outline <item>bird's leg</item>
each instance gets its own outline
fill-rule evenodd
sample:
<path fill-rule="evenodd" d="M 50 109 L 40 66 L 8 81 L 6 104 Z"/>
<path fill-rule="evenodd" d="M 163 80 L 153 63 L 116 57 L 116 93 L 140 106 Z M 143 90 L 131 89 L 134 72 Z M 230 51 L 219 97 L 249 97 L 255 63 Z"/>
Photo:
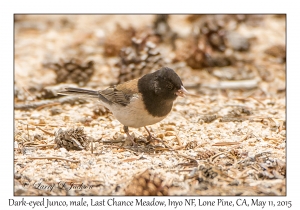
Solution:
<path fill-rule="evenodd" d="M 135 147 L 136 145 L 136 143 L 134 141 L 134 137 L 132 137 L 129 133 L 129 131 L 128 126 L 124 126 L 123 128 L 125 133 L 126 133 L 128 140 L 129 138 Z"/>
<path fill-rule="evenodd" d="M 149 130 L 148 130 L 146 126 L 143 127 L 146 129 L 146 130 L 148 134 L 147 140 L 150 141 L 151 139 L 155 139 Z"/>
<path fill-rule="evenodd" d="M 163 140 L 157 138 L 153 136 L 147 128 L 145 125 L 144 127 L 146 130 L 148 134 L 147 140 L 149 141 L 154 140 L 160 141 L 163 145 L 167 147 L 164 143 Z"/>

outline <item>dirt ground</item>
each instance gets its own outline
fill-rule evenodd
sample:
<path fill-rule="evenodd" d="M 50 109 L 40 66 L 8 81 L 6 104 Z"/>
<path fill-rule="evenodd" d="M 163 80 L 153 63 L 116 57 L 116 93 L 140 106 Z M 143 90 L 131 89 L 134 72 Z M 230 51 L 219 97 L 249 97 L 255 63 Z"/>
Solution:
<path fill-rule="evenodd" d="M 76 15 L 15 15 L 15 81 L 14 176 L 15 180 L 14 189 L 15 195 L 286 195 L 286 21 L 283 15 Z M 149 142 L 144 128 L 129 128 L 137 143 L 137 148 L 126 143 L 123 127 L 108 110 L 91 100 L 59 96 L 58 92 L 69 86 L 93 89 L 102 89 L 155 70 L 162 66 L 168 66 L 174 69 L 182 79 L 184 85 L 192 94 L 184 98 L 176 99 L 171 113 L 162 121 L 149 127 L 154 136 L 163 140 Z"/>

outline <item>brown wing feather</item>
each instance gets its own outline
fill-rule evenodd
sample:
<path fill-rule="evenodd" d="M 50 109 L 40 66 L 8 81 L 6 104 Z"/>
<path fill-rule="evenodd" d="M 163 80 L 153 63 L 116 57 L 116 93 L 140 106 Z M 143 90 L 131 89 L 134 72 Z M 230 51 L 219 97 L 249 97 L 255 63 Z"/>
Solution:
<path fill-rule="evenodd" d="M 119 104 L 125 106 L 130 103 L 130 100 L 133 95 L 134 94 L 138 92 L 137 85 L 137 79 L 134 80 L 126 82 L 125 83 L 110 87 L 104 90 L 99 92 L 102 95 L 106 98 L 113 103 Z"/>
<path fill-rule="evenodd" d="M 110 104 L 114 103 L 120 105 L 125 106 L 130 103 L 131 98 L 134 94 L 138 93 L 137 83 L 138 79 L 135 79 L 121 84 L 110 87 L 104 90 L 97 91 L 89 90 L 78 88 L 66 88 L 66 91 L 59 92 L 61 93 L 59 94 L 66 95 L 76 95 L 82 97 L 89 97 L 98 98 L 105 103 Z"/>
<path fill-rule="evenodd" d="M 130 102 L 130 95 L 126 94 L 121 91 L 119 91 L 112 87 L 113 88 L 108 88 L 102 91 L 100 91 L 100 94 L 112 103 L 119 104 L 125 106 Z"/>

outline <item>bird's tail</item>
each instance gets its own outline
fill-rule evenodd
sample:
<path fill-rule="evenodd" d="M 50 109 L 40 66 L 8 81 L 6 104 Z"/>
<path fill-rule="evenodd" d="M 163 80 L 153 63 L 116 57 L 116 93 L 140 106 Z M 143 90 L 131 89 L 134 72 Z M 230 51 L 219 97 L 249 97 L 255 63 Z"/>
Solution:
<path fill-rule="evenodd" d="M 62 91 L 57 94 L 64 95 L 74 95 L 80 97 L 98 98 L 99 98 L 99 92 L 97 91 L 84 89 L 78 88 L 67 87 L 69 88 L 65 88 L 65 91 Z"/>

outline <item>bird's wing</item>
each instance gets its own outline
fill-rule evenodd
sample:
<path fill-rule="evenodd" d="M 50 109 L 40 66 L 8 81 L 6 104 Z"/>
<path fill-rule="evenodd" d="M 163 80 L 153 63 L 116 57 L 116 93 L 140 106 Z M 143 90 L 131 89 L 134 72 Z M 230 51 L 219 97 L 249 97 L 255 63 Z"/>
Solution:
<path fill-rule="evenodd" d="M 104 90 L 100 91 L 99 90 L 99 94 L 106 98 L 110 103 L 118 104 L 124 106 L 128 105 L 130 102 L 131 97 L 132 99 L 133 93 L 126 92 L 128 93 L 126 93 L 122 91 L 116 89 L 116 87 L 111 87 Z"/>

